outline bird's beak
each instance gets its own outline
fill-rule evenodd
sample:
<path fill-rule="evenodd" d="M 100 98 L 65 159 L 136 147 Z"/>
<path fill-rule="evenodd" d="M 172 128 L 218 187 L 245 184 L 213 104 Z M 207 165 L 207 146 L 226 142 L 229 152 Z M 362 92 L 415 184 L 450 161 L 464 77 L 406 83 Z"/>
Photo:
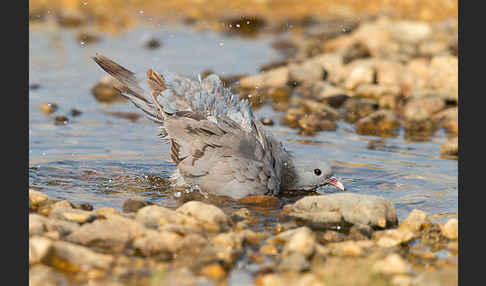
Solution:
<path fill-rule="evenodd" d="M 344 191 L 345 190 L 343 185 L 336 177 L 332 176 L 328 178 L 327 181 L 329 184 L 333 185 L 338 188 L 342 191 Z"/>

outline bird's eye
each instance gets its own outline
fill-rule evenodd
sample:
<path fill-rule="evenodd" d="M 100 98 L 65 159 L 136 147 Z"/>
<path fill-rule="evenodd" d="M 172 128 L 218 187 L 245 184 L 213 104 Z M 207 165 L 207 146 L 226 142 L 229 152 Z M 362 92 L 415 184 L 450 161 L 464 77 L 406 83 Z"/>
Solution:
<path fill-rule="evenodd" d="M 320 176 L 322 173 L 320 169 L 315 169 L 314 172 L 315 175 Z"/>

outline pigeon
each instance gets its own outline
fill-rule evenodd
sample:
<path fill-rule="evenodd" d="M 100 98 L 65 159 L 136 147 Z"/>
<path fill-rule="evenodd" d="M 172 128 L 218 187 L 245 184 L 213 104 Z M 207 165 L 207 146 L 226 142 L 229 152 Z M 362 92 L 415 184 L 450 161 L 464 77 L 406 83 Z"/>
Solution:
<path fill-rule="evenodd" d="M 236 200 L 251 196 L 278 196 L 281 191 L 310 191 L 325 185 L 332 185 L 344 191 L 344 186 L 333 174 L 331 167 L 322 157 L 316 156 L 312 158 L 300 157 L 287 150 L 260 121 L 255 119 L 250 103 L 246 99 L 242 100 L 225 87 L 219 77 L 213 74 L 195 79 L 166 72 L 159 73 L 149 68 L 146 73 L 149 96 L 140 85 L 134 73 L 100 54 L 96 54 L 93 60 L 105 71 L 120 82 L 119 92 L 141 110 L 151 120 L 160 126 L 160 136 L 164 142 L 170 143 L 170 157 L 177 166 L 169 179 L 173 187 L 191 188 L 196 187 L 204 193 L 229 197 Z"/>

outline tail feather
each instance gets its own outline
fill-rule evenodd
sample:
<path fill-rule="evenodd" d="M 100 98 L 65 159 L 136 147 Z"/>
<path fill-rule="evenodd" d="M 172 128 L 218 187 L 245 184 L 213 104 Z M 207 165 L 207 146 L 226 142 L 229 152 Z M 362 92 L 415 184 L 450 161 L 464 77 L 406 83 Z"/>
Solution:
<path fill-rule="evenodd" d="M 121 94 L 132 102 L 137 107 L 145 113 L 149 119 L 158 123 L 162 124 L 164 119 L 164 113 L 156 99 L 156 95 L 152 94 L 152 100 L 150 100 L 144 96 L 144 90 L 139 85 L 134 73 L 123 67 L 111 60 L 99 54 L 92 58 L 101 68 L 123 84 L 123 88 L 118 89 Z M 160 110 L 156 109 L 160 108 Z"/>

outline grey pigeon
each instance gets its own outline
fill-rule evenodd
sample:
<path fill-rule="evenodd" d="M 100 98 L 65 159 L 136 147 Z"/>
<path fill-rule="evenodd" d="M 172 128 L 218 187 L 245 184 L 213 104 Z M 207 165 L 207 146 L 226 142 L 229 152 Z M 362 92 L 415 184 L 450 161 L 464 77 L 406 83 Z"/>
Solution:
<path fill-rule="evenodd" d="M 177 164 L 177 168 L 170 178 L 173 187 L 198 187 L 201 191 L 212 194 L 228 196 L 234 199 L 239 199 L 252 195 L 278 195 L 281 190 L 291 191 L 296 190 L 312 190 L 318 187 L 330 184 L 344 190 L 343 186 L 333 175 L 331 168 L 323 159 L 318 157 L 312 159 L 296 157 L 284 149 L 282 145 L 254 116 L 249 102 L 238 97 L 225 88 L 217 75 L 212 74 L 203 79 L 192 79 L 165 72 L 160 74 L 150 68 L 147 72 L 147 83 L 151 97 L 146 97 L 143 89 L 138 84 L 134 73 L 98 53 L 93 59 L 102 69 L 122 83 L 120 93 L 146 114 L 148 118 L 160 125 L 162 139 L 171 144 L 171 158 Z"/>

